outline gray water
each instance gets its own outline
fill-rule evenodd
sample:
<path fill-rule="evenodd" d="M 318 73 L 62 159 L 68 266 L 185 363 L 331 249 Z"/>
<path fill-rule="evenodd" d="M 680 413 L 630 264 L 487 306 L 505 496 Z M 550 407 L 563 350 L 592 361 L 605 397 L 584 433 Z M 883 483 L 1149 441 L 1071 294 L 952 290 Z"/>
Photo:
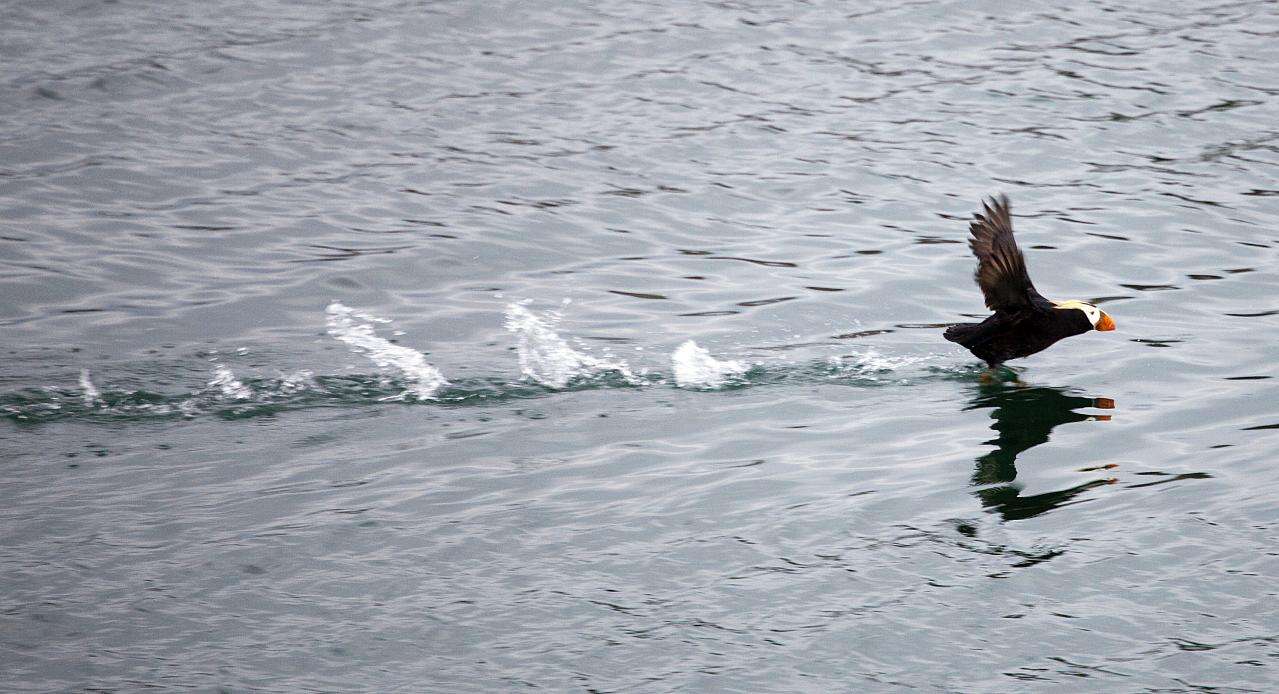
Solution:
<path fill-rule="evenodd" d="M 806 691 L 1274 691 L 1279 655 L 1276 585 L 1279 314 L 1279 6 L 1273 3 L 813 3 L 141 2 L 9 2 L 0 7 L 0 667 L 6 691 Z M 1072 338 L 995 376 L 940 334 L 940 326 L 985 314 L 964 237 L 982 196 L 1007 192 L 1032 275 L 1045 296 L 1097 301 L 1119 329 Z"/>

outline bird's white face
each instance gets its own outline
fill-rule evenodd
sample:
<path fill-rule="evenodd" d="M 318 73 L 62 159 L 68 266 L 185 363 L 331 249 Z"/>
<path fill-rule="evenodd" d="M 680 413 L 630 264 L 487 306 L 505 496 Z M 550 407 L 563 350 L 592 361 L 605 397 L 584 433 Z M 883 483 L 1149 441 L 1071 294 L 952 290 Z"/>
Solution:
<path fill-rule="evenodd" d="M 1054 302 L 1055 306 L 1060 309 L 1074 309 L 1082 311 L 1087 317 L 1095 329 L 1101 331 L 1115 330 L 1115 322 L 1110 316 L 1093 305 L 1088 303 L 1076 300 L 1066 300 L 1068 301 Z"/>

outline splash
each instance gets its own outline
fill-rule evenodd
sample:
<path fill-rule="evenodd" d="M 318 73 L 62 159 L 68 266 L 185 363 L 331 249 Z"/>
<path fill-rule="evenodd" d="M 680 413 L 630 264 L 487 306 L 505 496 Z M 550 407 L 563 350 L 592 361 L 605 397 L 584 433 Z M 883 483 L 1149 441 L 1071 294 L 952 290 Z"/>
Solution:
<path fill-rule="evenodd" d="M 309 370 L 302 370 L 284 375 L 279 379 L 278 386 L 278 392 L 282 395 L 293 395 L 307 391 L 315 387 L 315 382 L 314 373 Z"/>
<path fill-rule="evenodd" d="M 890 373 L 915 364 L 931 360 L 934 355 L 910 355 L 892 356 L 884 355 L 872 348 L 858 354 L 841 357 L 829 357 L 828 362 L 837 373 L 846 372 L 850 374 L 865 375 L 879 373 Z"/>
<path fill-rule="evenodd" d="M 103 402 L 99 391 L 93 383 L 90 372 L 87 368 L 80 371 L 79 384 L 82 390 L 82 400 L 85 407 L 90 408 L 101 406 Z"/>
<path fill-rule="evenodd" d="M 208 383 L 209 388 L 218 390 L 223 397 L 236 400 L 247 400 L 252 399 L 254 395 L 253 390 L 237 379 L 232 371 L 224 365 L 218 365 L 214 370 L 214 375 Z"/>
<path fill-rule="evenodd" d="M 744 362 L 732 360 L 717 360 L 705 349 L 697 345 L 695 341 L 689 340 L 680 345 L 672 355 L 672 366 L 676 383 L 680 388 L 718 388 L 733 379 L 740 378 L 750 367 Z"/>
<path fill-rule="evenodd" d="M 637 384 L 641 381 L 629 368 L 625 362 L 604 360 L 575 350 L 542 319 L 519 303 L 509 304 L 506 314 L 506 328 L 515 335 L 520 368 L 525 377 L 551 388 L 565 388 L 574 378 L 585 378 L 609 372 L 618 372 L 628 383 Z"/>
<path fill-rule="evenodd" d="M 410 348 L 395 344 L 375 334 L 374 323 L 389 323 L 389 320 L 361 313 L 338 302 L 333 302 L 326 309 L 329 335 L 346 344 L 355 352 L 366 356 L 384 371 L 396 372 L 412 385 L 402 395 L 412 395 L 422 399 L 431 399 L 441 387 L 448 384 L 442 373 L 427 361 L 423 354 Z"/>

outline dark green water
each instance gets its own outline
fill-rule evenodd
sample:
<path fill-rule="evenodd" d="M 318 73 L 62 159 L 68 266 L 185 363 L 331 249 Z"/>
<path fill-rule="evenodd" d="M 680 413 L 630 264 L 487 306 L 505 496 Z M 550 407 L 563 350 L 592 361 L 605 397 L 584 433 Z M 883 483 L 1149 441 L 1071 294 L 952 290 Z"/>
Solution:
<path fill-rule="evenodd" d="M 1279 649 L 1276 591 L 1279 293 L 1279 11 L 1273 3 L 1006 5 L 962 3 L 215 3 L 9 3 L 0 18 L 0 667 L 7 691 L 816 691 L 1272 691 Z M 939 327 L 984 314 L 964 236 L 981 196 L 1006 191 L 1033 279 L 1046 297 L 1099 302 L 1119 329 L 1072 338 L 992 378 Z"/>

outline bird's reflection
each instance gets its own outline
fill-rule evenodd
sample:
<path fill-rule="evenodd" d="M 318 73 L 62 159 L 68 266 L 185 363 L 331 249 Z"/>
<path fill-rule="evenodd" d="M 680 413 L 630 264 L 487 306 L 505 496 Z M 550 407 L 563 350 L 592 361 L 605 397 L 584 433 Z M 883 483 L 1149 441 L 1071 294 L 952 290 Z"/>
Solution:
<path fill-rule="evenodd" d="M 1001 514 L 1006 521 L 1029 518 L 1069 503 L 1075 497 L 1087 489 L 1111 483 L 1110 479 L 1096 479 L 1067 489 L 1026 496 L 1021 496 L 1021 487 L 1014 483 L 1017 476 L 1016 459 L 1022 453 L 1049 440 L 1052 430 L 1059 425 L 1090 420 L 1109 420 L 1111 415 L 1080 412 L 1084 408 L 1114 409 L 1114 401 L 1108 398 L 1092 398 L 1069 394 L 1067 389 L 1050 387 L 1031 387 L 997 382 L 977 386 L 967 410 L 991 408 L 992 428 L 998 435 L 985 443 L 995 445 L 995 450 L 977 458 L 972 483 L 980 487 L 975 493 L 985 507 Z"/>

